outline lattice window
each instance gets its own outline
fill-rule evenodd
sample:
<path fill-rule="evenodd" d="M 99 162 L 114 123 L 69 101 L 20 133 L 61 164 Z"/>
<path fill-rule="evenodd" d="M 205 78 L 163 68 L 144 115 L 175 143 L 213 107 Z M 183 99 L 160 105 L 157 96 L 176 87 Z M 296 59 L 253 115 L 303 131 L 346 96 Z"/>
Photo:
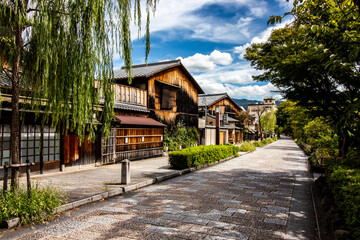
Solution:
<path fill-rule="evenodd" d="M 10 140 L 10 126 L 8 125 L 0 125 L 0 164 L 2 167 L 5 163 L 6 162 L 10 163 L 10 147 L 11 149 Z"/>

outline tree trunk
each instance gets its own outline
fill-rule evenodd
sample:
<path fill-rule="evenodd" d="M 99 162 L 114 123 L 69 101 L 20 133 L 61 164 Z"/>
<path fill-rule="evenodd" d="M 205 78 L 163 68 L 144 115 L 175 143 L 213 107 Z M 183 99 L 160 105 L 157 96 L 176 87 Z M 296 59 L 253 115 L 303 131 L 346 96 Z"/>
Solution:
<path fill-rule="evenodd" d="M 339 137 L 339 157 L 346 157 L 347 154 L 349 149 L 349 144 L 350 140 L 347 131 L 346 127 L 342 132 L 341 137 Z"/>
<path fill-rule="evenodd" d="M 15 34 L 16 46 L 16 51 L 14 59 L 12 65 L 12 100 L 11 104 L 12 110 L 11 135 L 11 154 L 12 164 L 20 164 L 20 147 L 19 149 L 20 143 L 20 125 L 19 102 L 19 93 L 20 89 L 19 84 L 20 60 L 21 35 L 21 31 L 18 29 Z M 18 188 L 19 184 L 20 168 L 12 168 L 11 175 L 11 188 Z"/>

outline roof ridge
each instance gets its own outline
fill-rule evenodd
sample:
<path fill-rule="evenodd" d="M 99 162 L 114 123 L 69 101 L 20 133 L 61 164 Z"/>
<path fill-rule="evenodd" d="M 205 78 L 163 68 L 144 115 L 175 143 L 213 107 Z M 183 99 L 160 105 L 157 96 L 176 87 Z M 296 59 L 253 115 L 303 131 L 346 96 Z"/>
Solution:
<path fill-rule="evenodd" d="M 213 96 L 218 95 L 225 95 L 228 93 L 217 93 L 215 94 L 199 94 L 199 97 Z"/>
<path fill-rule="evenodd" d="M 153 63 L 141 64 L 136 65 L 132 65 L 132 68 L 137 68 L 151 66 L 161 65 L 175 63 L 180 63 L 180 59 L 176 60 L 172 60 L 157 62 Z M 123 69 L 126 67 L 121 67 L 121 69 Z"/>

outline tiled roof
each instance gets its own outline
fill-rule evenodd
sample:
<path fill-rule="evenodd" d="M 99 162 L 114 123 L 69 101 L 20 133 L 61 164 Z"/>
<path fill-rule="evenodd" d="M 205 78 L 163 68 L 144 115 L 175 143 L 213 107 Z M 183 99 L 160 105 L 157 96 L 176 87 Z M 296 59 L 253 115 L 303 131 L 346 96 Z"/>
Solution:
<path fill-rule="evenodd" d="M 207 106 L 207 107 L 211 106 L 216 103 L 225 98 L 228 97 L 231 102 L 236 106 L 243 111 L 245 111 L 243 107 L 239 106 L 227 93 L 220 93 L 218 94 L 200 94 L 198 97 L 198 105 L 199 107 L 203 107 Z"/>
<path fill-rule="evenodd" d="M 206 106 L 210 106 L 219 101 L 228 95 L 225 93 L 221 93 L 219 94 L 209 94 L 199 95 L 198 100 L 198 105 L 199 107 Z"/>
<path fill-rule="evenodd" d="M 117 115 L 115 116 L 116 120 L 120 122 L 120 124 L 128 125 L 132 125 L 149 126 L 154 126 L 165 127 L 166 125 L 159 122 L 151 118 L 138 117 L 132 116 L 125 116 Z"/>
<path fill-rule="evenodd" d="M 150 112 L 147 108 L 146 106 L 139 105 L 127 103 L 122 102 L 118 101 L 115 101 L 114 103 L 114 107 L 115 109 L 126 110 L 140 112 L 148 113 Z M 104 104 L 104 99 L 101 99 L 99 100 L 100 104 Z"/>
<path fill-rule="evenodd" d="M 167 61 L 155 63 L 136 65 L 132 66 L 133 73 L 133 77 L 149 77 L 161 71 L 168 69 L 172 67 L 179 66 L 180 64 L 180 60 L 175 60 L 171 61 Z M 121 79 L 128 78 L 129 76 L 125 68 L 124 67 L 114 72 L 114 78 L 117 79 Z"/>
<path fill-rule="evenodd" d="M 158 73 L 174 67 L 180 67 L 197 89 L 200 94 L 205 93 L 193 77 L 188 71 L 182 64 L 180 60 L 172 60 L 170 61 L 166 61 L 154 63 L 135 65 L 132 66 L 132 73 L 134 78 L 141 77 L 143 77 L 148 78 Z M 124 67 L 114 72 L 114 79 L 119 80 L 123 79 L 127 79 L 129 76 L 125 68 Z"/>
<path fill-rule="evenodd" d="M 114 108 L 116 109 L 127 110 L 141 112 L 146 112 L 146 113 L 150 112 L 147 108 L 146 106 L 138 105 L 131 104 L 122 102 L 115 102 L 114 104 Z"/>
<path fill-rule="evenodd" d="M 1 72 L 1 79 L 0 86 L 3 87 L 11 87 L 12 85 L 11 80 L 5 72 Z"/>

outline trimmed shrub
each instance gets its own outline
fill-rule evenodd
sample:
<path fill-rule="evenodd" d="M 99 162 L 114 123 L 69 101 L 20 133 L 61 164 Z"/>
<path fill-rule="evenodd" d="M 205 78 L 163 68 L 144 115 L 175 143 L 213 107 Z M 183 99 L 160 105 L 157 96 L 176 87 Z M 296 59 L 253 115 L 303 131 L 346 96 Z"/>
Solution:
<path fill-rule="evenodd" d="M 64 203 L 61 193 L 57 190 L 51 187 L 41 188 L 36 185 L 31 189 L 31 198 L 28 197 L 27 191 L 25 187 L 16 190 L 12 190 L 6 191 L 5 195 L 1 189 L 0 196 L 0 222 L 1 224 L 4 220 L 8 220 L 15 217 L 19 217 L 21 220 L 21 224 L 38 223 L 48 219 L 52 217 L 54 209 Z"/>
<path fill-rule="evenodd" d="M 169 162 L 171 166 L 176 169 L 182 169 L 199 166 L 224 159 L 228 157 L 236 155 L 240 151 L 239 147 L 230 144 L 228 145 L 218 145 L 200 146 L 187 148 L 182 150 L 169 153 Z"/>
<path fill-rule="evenodd" d="M 255 151 L 255 146 L 253 142 L 245 141 L 247 142 L 242 143 L 240 147 L 240 151 L 243 152 L 250 152 Z"/>
<path fill-rule="evenodd" d="M 355 239 L 360 239 L 360 169 L 349 169 L 343 166 L 337 164 L 333 164 L 328 167 L 327 175 L 327 179 L 335 200 L 335 203 L 338 207 L 344 214 L 346 221 L 346 223 L 351 229 L 352 234 Z"/>

